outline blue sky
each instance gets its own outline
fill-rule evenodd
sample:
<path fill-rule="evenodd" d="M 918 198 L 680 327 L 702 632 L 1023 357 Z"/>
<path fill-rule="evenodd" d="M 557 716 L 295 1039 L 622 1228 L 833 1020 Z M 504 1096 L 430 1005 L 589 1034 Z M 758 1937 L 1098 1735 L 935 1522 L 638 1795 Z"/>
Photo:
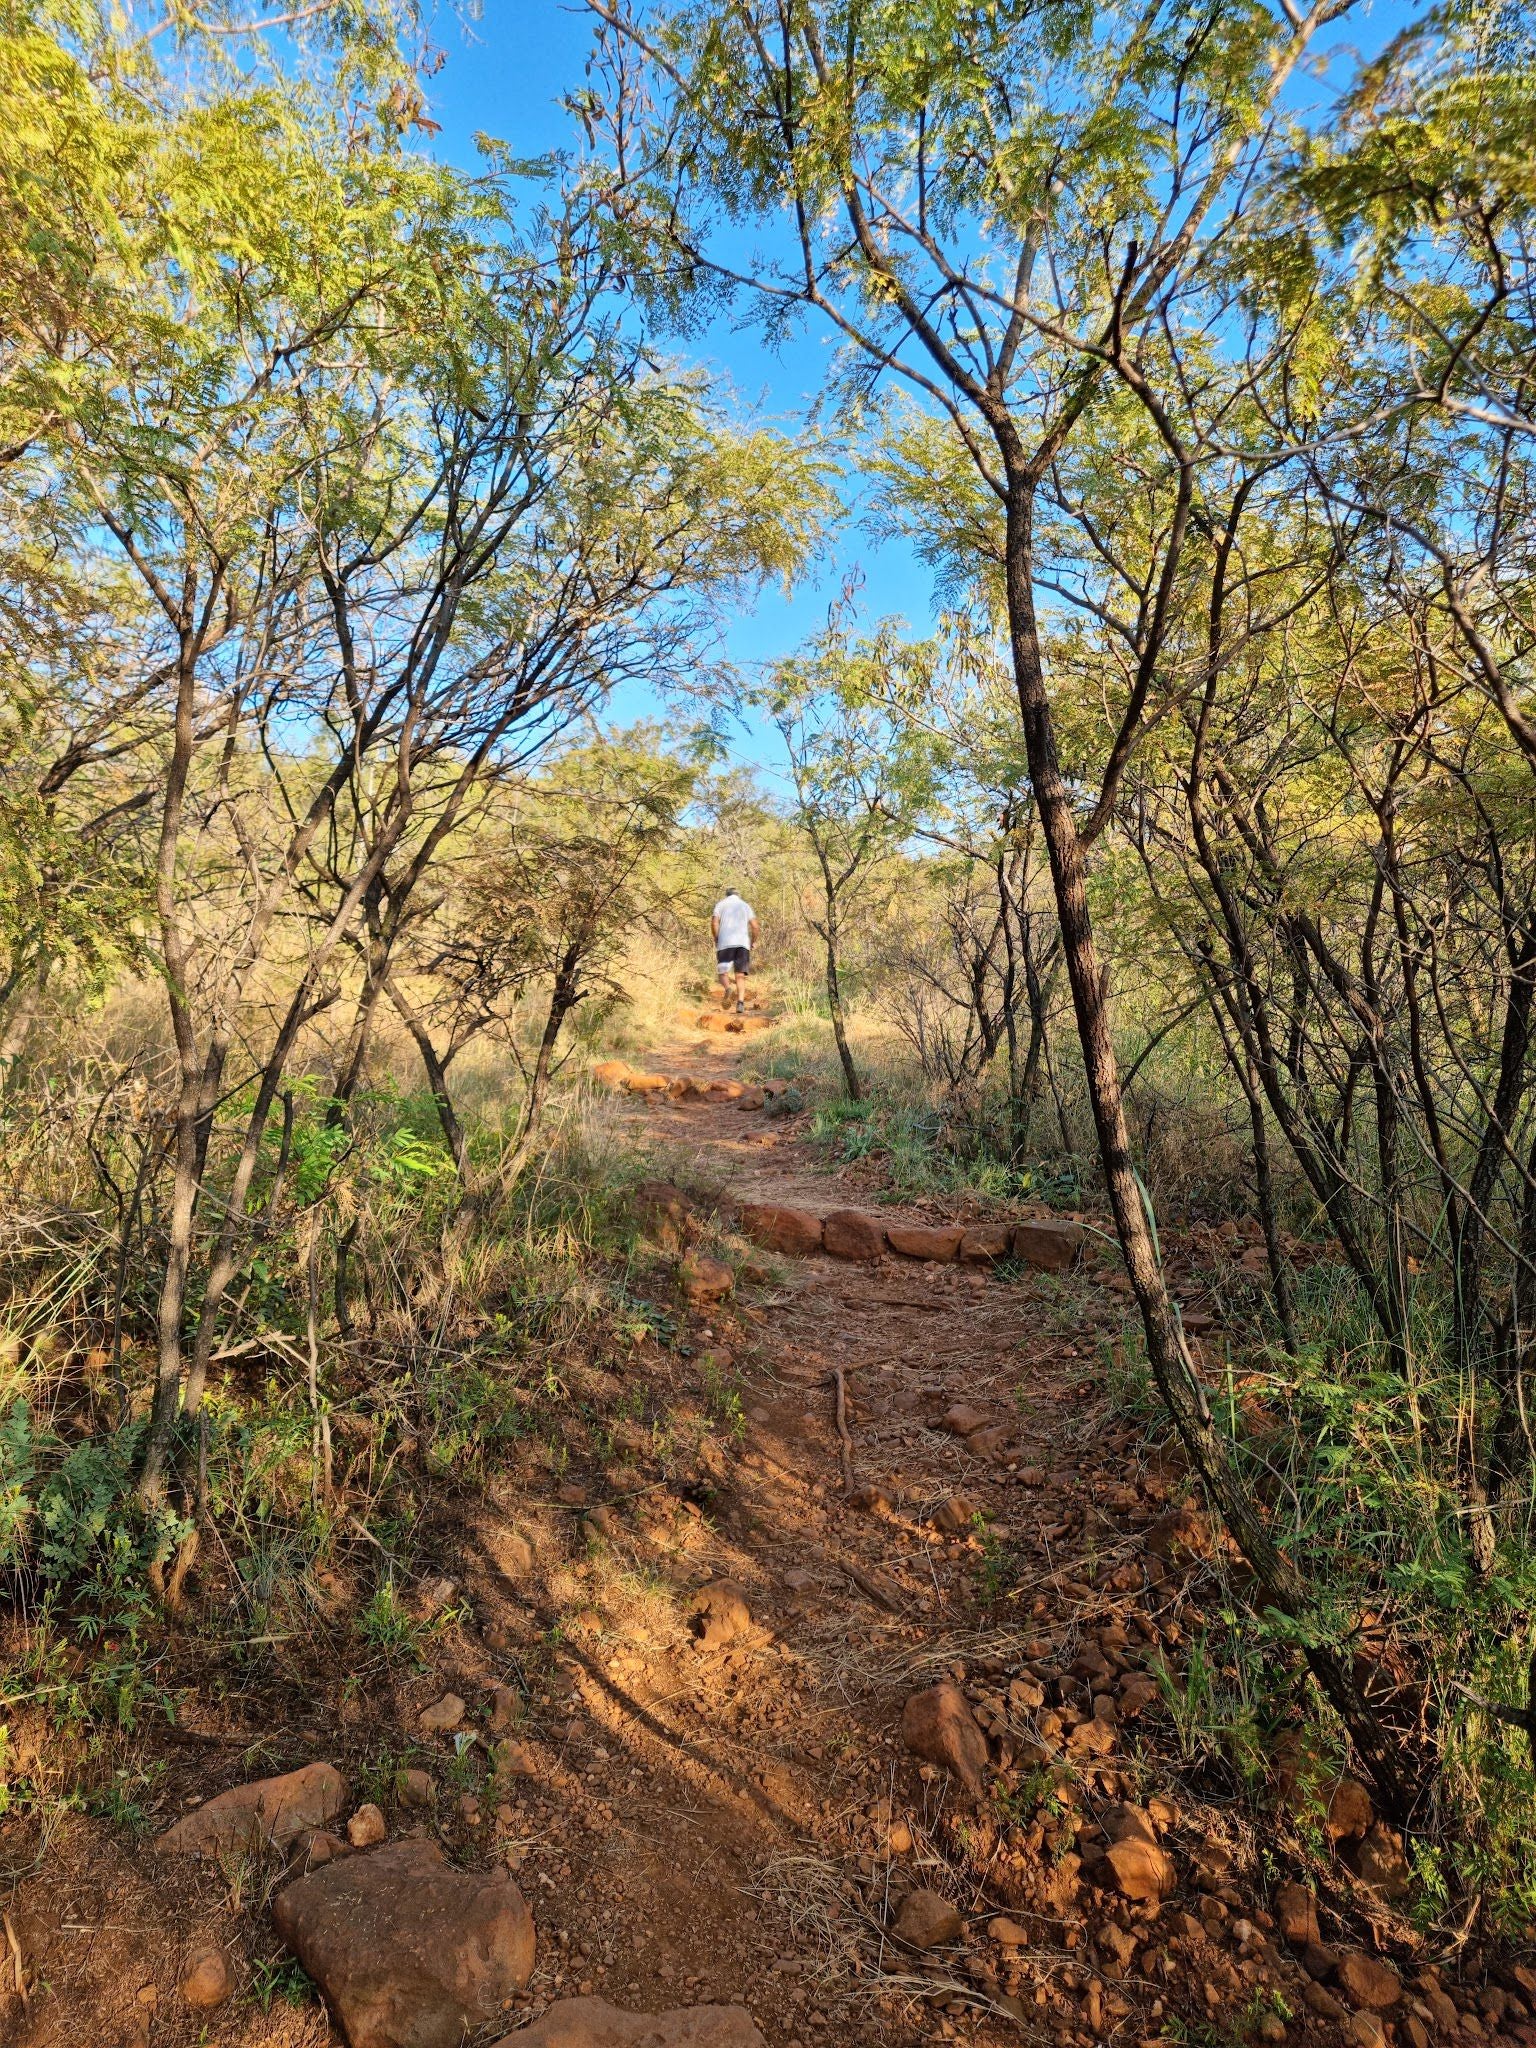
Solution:
<path fill-rule="evenodd" d="M 581 83 L 589 40 L 588 13 L 576 0 L 484 0 L 484 18 L 465 29 L 445 10 L 437 28 L 447 62 L 429 87 L 432 117 L 443 125 L 433 147 L 454 162 L 473 164 L 475 133 L 487 132 L 527 157 L 573 147 L 577 132 L 559 102 L 562 94 Z M 803 583 L 787 601 L 781 588 L 770 588 L 729 630 L 730 659 L 748 668 L 791 651 L 825 623 L 828 605 L 840 594 L 845 573 L 856 566 L 863 578 L 862 601 L 870 617 L 899 614 L 920 634 L 930 621 L 931 578 L 898 543 L 875 547 L 851 520 L 840 545 L 816 580 Z M 766 348 L 757 333 L 720 322 L 702 342 L 689 343 L 684 360 L 705 365 L 733 389 L 746 410 L 790 432 L 803 420 L 818 394 L 833 343 L 825 330 L 813 324 L 781 357 Z M 773 775 L 782 756 L 776 735 L 754 723 L 739 727 L 736 752 Z M 611 709 L 624 722 L 655 714 L 657 705 L 628 691 Z"/>
<path fill-rule="evenodd" d="M 475 162 L 474 135 L 486 131 L 521 155 L 536 156 L 574 147 L 579 133 L 559 102 L 563 94 L 581 83 L 590 38 L 589 15 L 581 0 L 484 0 L 484 19 L 466 26 L 446 7 L 438 20 L 446 62 L 429 87 L 432 117 L 442 124 L 433 146 L 440 154 L 467 166 Z M 732 660 L 748 668 L 790 651 L 821 626 L 850 569 L 862 579 L 861 600 L 868 618 L 900 615 L 918 635 L 932 622 L 933 598 L 930 574 L 899 541 L 874 545 L 852 516 L 818 579 L 804 583 L 787 600 L 780 589 L 769 589 L 732 625 L 727 648 Z M 813 321 L 778 355 L 768 349 L 757 332 L 721 322 L 677 352 L 735 391 L 745 410 L 793 432 L 816 401 L 833 346 L 829 330 Z M 1307 97 L 1348 81 L 1356 53 L 1377 50 L 1415 11 L 1413 0 L 1364 0 L 1330 40 L 1335 58 L 1325 79 L 1298 79 L 1295 90 Z M 775 734 L 746 723 L 739 730 L 736 752 L 773 775 L 782 756 Z M 659 707 L 642 692 L 626 692 L 611 714 L 624 723 L 655 714 Z"/>

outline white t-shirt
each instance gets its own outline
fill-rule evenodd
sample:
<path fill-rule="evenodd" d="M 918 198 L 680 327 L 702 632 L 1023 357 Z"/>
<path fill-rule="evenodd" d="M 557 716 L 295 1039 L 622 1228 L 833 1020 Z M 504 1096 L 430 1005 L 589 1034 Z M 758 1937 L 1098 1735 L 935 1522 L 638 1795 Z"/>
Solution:
<path fill-rule="evenodd" d="M 713 917 L 718 920 L 717 951 L 750 946 L 750 927 L 756 913 L 745 900 L 735 894 L 722 898 L 714 907 Z"/>

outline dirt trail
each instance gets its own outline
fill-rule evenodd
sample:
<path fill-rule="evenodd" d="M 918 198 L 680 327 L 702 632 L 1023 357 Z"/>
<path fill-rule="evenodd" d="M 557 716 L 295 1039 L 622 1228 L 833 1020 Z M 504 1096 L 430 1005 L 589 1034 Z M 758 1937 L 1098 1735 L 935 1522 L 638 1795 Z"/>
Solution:
<path fill-rule="evenodd" d="M 1146 1962 L 1158 1907 L 1118 1901 L 1088 1945 L 1069 1816 L 1145 1791 L 1127 1733 L 1153 1687 L 1142 1669 L 1161 1635 L 1143 1616 L 1142 1534 L 1170 1492 L 1165 1474 L 1127 1467 L 1091 1361 L 1121 1308 L 1101 1280 L 814 1257 L 771 1261 L 714 1315 L 695 1316 L 683 1360 L 715 1412 L 698 1450 L 703 1489 L 649 1478 L 639 1379 L 605 1368 L 568 1383 L 584 1421 L 539 1488 L 521 1471 L 439 1508 L 432 1542 L 471 1619 L 434 1635 L 425 1669 L 384 1680 L 337 1672 L 329 1696 L 271 1693 L 266 1738 L 186 1730 L 164 1773 L 160 1817 L 239 1778 L 328 1755 L 389 1808 L 391 1832 L 430 1827 L 460 1862 L 510 1861 L 538 1922 L 539 1960 L 521 2012 L 585 1990 L 646 2010 L 717 1999 L 745 2003 L 773 2048 L 975 2040 L 1140 2038 L 1157 2034 L 1163 1996 Z M 335 2039 L 317 2003 L 288 2007 L 280 1996 L 260 1897 L 126 1849 L 107 1822 L 81 1820 L 61 1835 L 12 1908 L 32 1967 L 49 1987 L 11 2036 L 19 2043 L 316 2048 Z M 616 1117 L 691 1180 L 729 1199 L 799 1203 L 822 1212 L 869 1196 L 852 1174 L 828 1176 L 793 1119 L 667 1099 L 623 1102 Z M 902 1703 L 946 1676 L 965 1683 L 993 1738 L 980 1802 L 901 1740 Z M 525 1687 L 529 1705 L 490 1791 L 454 1743 L 421 1738 L 419 1714 L 450 1687 L 478 1714 L 496 1684 Z M 190 1946 L 209 1933 L 239 1953 L 245 1992 L 214 2013 L 188 2013 L 175 1988 Z M 656 1066 L 708 1078 L 734 1075 L 761 1043 L 691 1034 L 653 1052 Z M 414 1732 L 398 1760 L 431 1766 L 439 1794 L 430 1818 L 390 1805 L 380 1725 Z M 904 1894 L 927 1887 L 958 1907 L 961 1931 L 928 1950 L 901 1943 L 890 1924 Z M 751 1621 L 719 1648 L 688 1631 L 693 1589 L 720 1578 L 740 1589 Z M 942 1420 L 961 1401 L 996 1418 L 989 1457 Z M 1076 1790 L 1054 1796 L 1053 1758 Z M 839 1374 L 850 1445 L 836 1427 Z M 1061 1674 L 1047 1710 L 1041 1672 Z"/>

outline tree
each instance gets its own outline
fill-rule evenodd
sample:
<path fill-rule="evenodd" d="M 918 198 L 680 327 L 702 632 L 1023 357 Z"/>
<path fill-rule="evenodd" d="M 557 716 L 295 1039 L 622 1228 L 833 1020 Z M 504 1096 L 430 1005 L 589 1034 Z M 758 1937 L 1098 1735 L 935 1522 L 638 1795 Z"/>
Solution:
<path fill-rule="evenodd" d="M 927 651 L 903 644 L 888 624 L 867 639 L 853 640 L 835 623 L 806 654 L 777 663 L 767 700 L 788 756 L 796 803 L 795 817 L 811 845 L 821 880 L 820 907 L 808 919 L 822 945 L 828 1010 L 848 1098 L 858 1103 L 865 1093 L 848 1038 L 842 976 L 845 934 L 854 917 L 879 920 L 871 900 L 902 840 L 922 802 L 926 768 L 913 729 L 892 723 L 881 711 L 881 685 L 887 669 L 924 662 Z"/>
<path fill-rule="evenodd" d="M 1086 887 L 1088 848 L 1107 823 L 1154 694 L 1194 498 L 1195 468 L 1180 446 L 1167 444 L 1173 487 L 1139 609 L 1135 658 L 1114 732 L 1084 803 L 1063 772 L 1039 613 L 1051 478 L 1119 381 L 1157 422 L 1159 400 L 1138 359 L 1180 315 L 1183 286 L 1219 261 L 1224 236 L 1260 163 L 1283 94 L 1321 29 L 1346 6 L 1096 8 L 1074 14 L 939 1 L 915 9 L 828 0 L 703 0 L 642 11 L 621 0 L 594 0 L 605 59 L 586 111 L 608 125 L 617 214 L 659 298 L 679 305 L 697 288 L 745 290 L 771 325 L 816 308 L 848 343 L 845 390 L 859 402 L 883 379 L 898 380 L 934 415 L 950 466 L 970 465 L 985 504 L 1035 805 L 1046 846 L 1106 1185 L 1158 1387 L 1193 1460 L 1255 1570 L 1263 1602 L 1300 1620 L 1309 1594 L 1248 1501 L 1195 1380 L 1135 1169 Z M 1306 1653 L 1394 1813 L 1412 1804 L 1400 1763 L 1337 1651 L 1313 1642 Z M 717 223 L 764 219 L 783 231 L 776 249 L 739 257 L 740 236 L 715 237 Z"/>

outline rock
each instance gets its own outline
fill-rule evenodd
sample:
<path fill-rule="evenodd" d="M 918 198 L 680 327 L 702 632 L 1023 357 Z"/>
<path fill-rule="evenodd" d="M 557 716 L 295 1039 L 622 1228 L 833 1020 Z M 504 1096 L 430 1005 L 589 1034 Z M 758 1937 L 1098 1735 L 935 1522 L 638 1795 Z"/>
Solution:
<path fill-rule="evenodd" d="M 659 1074 L 631 1074 L 625 1085 L 628 1092 L 644 1095 L 658 1095 L 667 1093 L 670 1086 L 669 1077 Z"/>
<path fill-rule="evenodd" d="M 1283 1937 L 1291 1946 L 1299 1949 L 1321 1941 L 1315 1896 L 1307 1887 L 1295 1882 L 1286 1882 L 1279 1886 L 1274 1895 L 1274 1909 L 1278 1927 Z"/>
<path fill-rule="evenodd" d="M 1339 1778 L 1331 1791 L 1324 1828 L 1333 1841 L 1366 1834 L 1374 1817 L 1369 1791 L 1357 1780 L 1347 1775 Z"/>
<path fill-rule="evenodd" d="M 971 1433 L 966 1441 L 966 1447 L 974 1455 L 992 1462 L 1001 1461 L 1015 1447 L 1017 1439 L 1014 1425 L 1000 1421 L 988 1425 Z"/>
<path fill-rule="evenodd" d="M 435 1804 L 437 1793 L 436 1783 L 430 1773 L 420 1768 L 403 1768 L 397 1772 L 395 1780 L 396 1796 L 401 1804 L 411 1809 L 424 1810 Z"/>
<path fill-rule="evenodd" d="M 1383 1960 L 1357 1951 L 1340 1956 L 1336 1971 L 1336 1981 L 1354 2008 L 1386 2012 L 1401 1998 L 1401 1981 L 1396 1971 Z"/>
<path fill-rule="evenodd" d="M 730 1269 L 721 1262 L 701 1254 L 691 1253 L 680 1261 L 677 1269 L 679 1283 L 686 1301 L 693 1307 L 709 1307 L 717 1304 L 730 1294 L 734 1286 L 734 1277 Z"/>
<path fill-rule="evenodd" d="M 950 1227 L 901 1224 L 888 1224 L 885 1233 L 888 1246 L 895 1254 L 912 1259 L 948 1262 L 958 1257 L 964 1232 L 959 1226 Z"/>
<path fill-rule="evenodd" d="M 765 1106 L 766 1098 L 764 1090 L 755 1084 L 748 1084 L 741 1089 L 737 1102 L 738 1109 L 744 1112 L 753 1112 L 761 1110 Z"/>
<path fill-rule="evenodd" d="M 588 1511 L 583 1520 L 583 1529 L 589 1538 L 609 1542 L 615 1541 L 622 1536 L 624 1529 L 622 1518 L 611 1505 L 599 1504 Z"/>
<path fill-rule="evenodd" d="M 925 1888 L 909 1893 L 901 1902 L 893 1922 L 893 1930 L 898 1938 L 915 1948 L 925 1949 L 957 1941 L 963 1933 L 963 1919 L 951 1902 L 932 1890 Z"/>
<path fill-rule="evenodd" d="M 1353 2048 L 1385 2048 L 1387 2036 L 1384 2024 L 1376 2012 L 1364 2009 L 1351 2013 L 1346 2029 L 1346 2035 Z"/>
<path fill-rule="evenodd" d="M 154 1844 L 156 1852 L 227 1856 L 270 1847 L 286 1852 L 305 1831 L 322 1828 L 339 1815 L 346 1798 L 346 1784 L 340 1772 L 330 1763 L 316 1762 L 292 1772 L 245 1784 L 214 1797 L 166 1830 Z"/>
<path fill-rule="evenodd" d="M 721 1579 L 705 1584 L 694 1598 L 689 1617 L 690 1631 L 702 1648 L 710 1649 L 723 1648 L 750 1632 L 753 1626 L 751 1613 L 744 1590 L 735 1581 Z"/>
<path fill-rule="evenodd" d="M 628 1063 L 616 1058 L 599 1062 L 592 1070 L 592 1079 L 598 1086 L 621 1091 L 629 1082 L 633 1072 Z"/>
<path fill-rule="evenodd" d="M 1321 2018 L 1333 2021 L 1341 2021 L 1347 2017 L 1347 2009 L 1336 1997 L 1315 1981 L 1307 1980 L 1301 1987 L 1302 2000 L 1309 2010 Z"/>
<path fill-rule="evenodd" d="M 868 1261 L 880 1258 L 885 1248 L 885 1230 L 879 1219 L 858 1210 L 844 1209 L 829 1213 L 823 1223 L 823 1242 L 825 1250 L 834 1257 L 855 1261 Z"/>
<path fill-rule="evenodd" d="M 1114 1886 L 1126 1897 L 1137 1902 L 1156 1902 L 1170 1895 L 1175 1887 L 1176 1877 L 1171 1858 L 1158 1843 L 1145 1841 L 1134 1834 L 1112 1843 L 1104 1859 L 1113 1876 Z"/>
<path fill-rule="evenodd" d="M 962 1437 L 968 1437 L 988 1424 L 991 1418 L 987 1412 L 964 1403 L 958 1403 L 951 1407 L 942 1418 L 940 1427 L 948 1433 Z"/>
<path fill-rule="evenodd" d="M 987 1931 L 990 1938 L 1004 1947 L 1028 1947 L 1030 1938 L 1026 1930 L 1016 1922 L 1004 1916 L 996 1916 L 988 1922 Z"/>
<path fill-rule="evenodd" d="M 467 1873 L 449 1867 L 436 1843 L 412 1838 L 339 1862 L 286 1886 L 272 1908 L 277 1931 L 318 1986 L 349 2048 L 458 2048 L 465 2034 L 496 2016 L 506 2000 L 526 1986 L 534 1964 L 535 1938 L 532 1916 L 509 1872 Z"/>
<path fill-rule="evenodd" d="M 206 1946 L 191 1953 L 179 1986 L 181 1998 L 196 2010 L 212 2010 L 231 1997 L 234 1987 L 233 1979 L 226 1953 L 218 1946 Z"/>
<path fill-rule="evenodd" d="M 318 1869 L 349 1852 L 351 1844 L 345 1839 L 331 1830 L 313 1830 L 300 1837 L 294 1845 L 297 1868 L 303 1871 Z"/>
<path fill-rule="evenodd" d="M 766 2048 L 766 2042 L 743 2006 L 703 2005 L 652 2014 L 627 2011 L 594 1996 L 556 2001 L 532 2025 L 504 2038 L 495 2048 Z"/>
<path fill-rule="evenodd" d="M 496 1786 L 505 1789 L 517 1778 L 536 1778 L 539 1774 L 536 1756 L 527 1743 L 511 1738 L 504 1738 L 495 1742 L 492 1751 L 492 1775 Z"/>
<path fill-rule="evenodd" d="M 751 1203 L 740 1205 L 736 1213 L 737 1229 L 752 1242 L 766 1249 L 792 1256 L 808 1256 L 822 1249 L 823 1228 L 820 1218 L 806 1211 L 777 1204 Z"/>
<path fill-rule="evenodd" d="M 987 1742 L 962 1692 L 952 1681 L 946 1681 L 910 1697 L 902 1708 L 901 1733 L 905 1745 L 917 1756 L 950 1770 L 972 1794 L 979 1795 L 984 1787 L 987 1764 Z"/>
<path fill-rule="evenodd" d="M 384 1814 L 376 1804 L 364 1803 L 347 1821 L 347 1837 L 352 1846 L 359 1849 L 375 1846 L 387 1838 L 387 1825 Z"/>
<path fill-rule="evenodd" d="M 1015 1225 L 1012 1238 L 1012 1256 L 1035 1270 L 1055 1272 L 1069 1270 L 1076 1262 L 1083 1248 L 1085 1234 L 1079 1225 L 1051 1220 L 1030 1220 Z"/>
<path fill-rule="evenodd" d="M 979 1511 L 973 1502 L 963 1494 L 944 1499 L 929 1517 L 930 1525 L 946 1534 L 959 1534 L 969 1532 Z"/>
<path fill-rule="evenodd" d="M 1213 1546 L 1209 1523 L 1193 1501 L 1186 1501 L 1177 1507 L 1167 1511 L 1148 1528 L 1143 1539 L 1147 1551 L 1153 1555 L 1177 1562 L 1190 1558 L 1210 1556 Z"/>
<path fill-rule="evenodd" d="M 959 1259 L 968 1264 L 982 1264 L 993 1263 L 1009 1256 L 1012 1245 L 1012 1228 L 1005 1224 L 978 1224 L 963 1231 L 958 1253 Z"/>
<path fill-rule="evenodd" d="M 523 1698 L 516 1688 L 508 1685 L 496 1685 L 491 1692 L 491 1709 L 487 1723 L 488 1733 L 494 1738 L 509 1734 L 521 1724 L 523 1717 Z"/>
<path fill-rule="evenodd" d="M 466 1709 L 464 1700 L 456 1694 L 448 1693 L 420 1713 L 419 1724 L 425 1732 L 436 1734 L 450 1733 L 462 1723 Z"/>
<path fill-rule="evenodd" d="M 648 1238 L 665 1252 L 677 1255 L 691 1242 L 696 1226 L 686 1197 L 676 1185 L 668 1181 L 651 1179 L 638 1183 L 631 1198 L 631 1206 L 634 1216 Z"/>
<path fill-rule="evenodd" d="M 1368 1828 L 1360 1843 L 1355 1866 L 1361 1881 L 1389 1901 L 1401 1898 L 1412 1889 L 1412 1875 L 1400 1838 L 1382 1823 L 1376 1822 Z"/>
<path fill-rule="evenodd" d="M 791 1085 L 775 1093 L 770 1094 L 765 1103 L 764 1114 L 771 1119 L 786 1118 L 805 1110 L 805 1097 L 799 1088 Z"/>
<path fill-rule="evenodd" d="M 1129 1803 L 1116 1802 L 1107 1806 L 1101 1815 L 1101 1824 L 1110 1843 L 1135 1840 L 1155 1846 L 1160 1842 L 1155 1823 L 1146 1811 Z"/>

